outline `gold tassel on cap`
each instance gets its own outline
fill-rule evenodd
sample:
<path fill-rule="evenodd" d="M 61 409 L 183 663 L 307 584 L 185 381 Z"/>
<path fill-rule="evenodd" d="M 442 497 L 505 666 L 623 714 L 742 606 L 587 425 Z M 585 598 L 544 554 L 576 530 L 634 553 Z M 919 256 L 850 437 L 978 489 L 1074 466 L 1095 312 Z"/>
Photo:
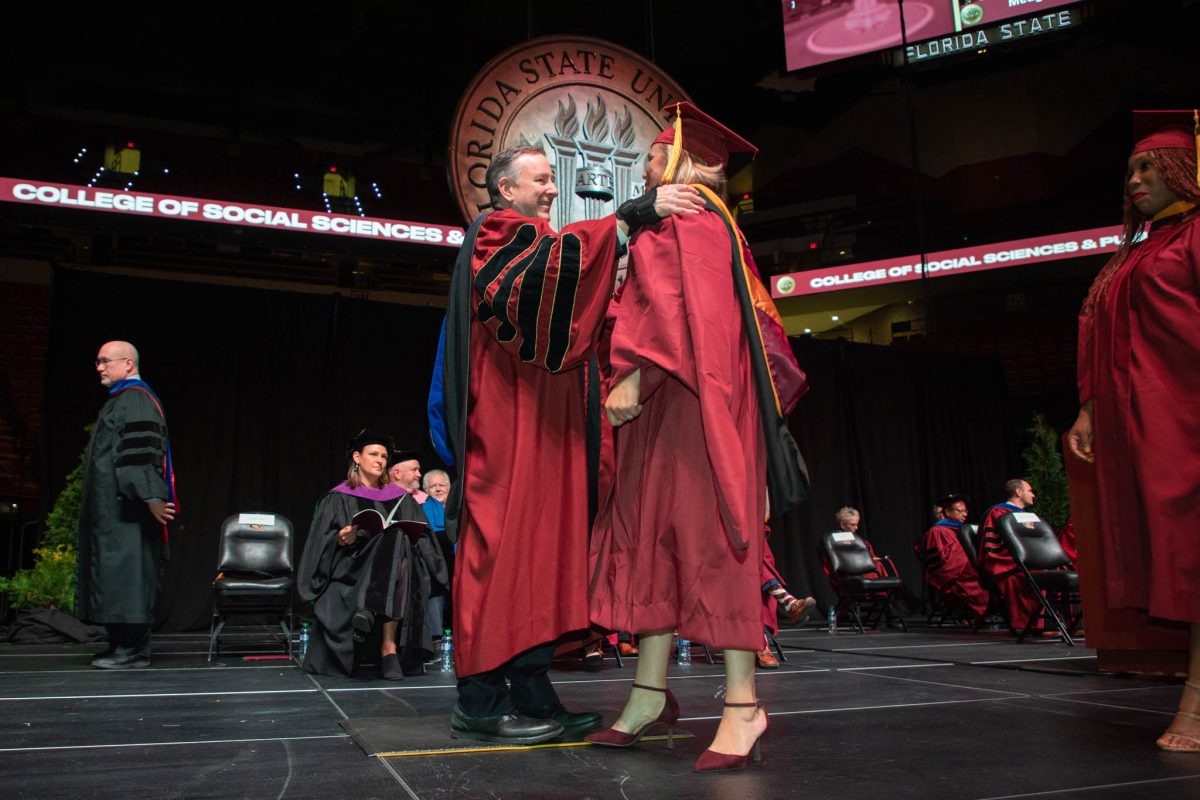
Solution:
<path fill-rule="evenodd" d="M 663 174 L 662 183 L 666 184 L 672 181 L 683 151 L 682 110 L 677 103 L 675 120 L 673 124 L 674 130 L 674 136 L 669 153 L 668 162 Z"/>

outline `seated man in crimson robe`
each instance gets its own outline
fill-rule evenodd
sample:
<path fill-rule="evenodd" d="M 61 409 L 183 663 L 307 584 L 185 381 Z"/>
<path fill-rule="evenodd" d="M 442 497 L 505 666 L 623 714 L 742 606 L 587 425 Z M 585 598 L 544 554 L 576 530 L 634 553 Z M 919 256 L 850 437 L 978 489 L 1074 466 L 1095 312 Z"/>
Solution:
<path fill-rule="evenodd" d="M 938 502 L 939 517 L 935 523 L 913 547 L 924 568 L 926 581 L 940 593 L 957 598 L 978 621 L 983 619 L 989 606 L 990 596 L 981 583 L 977 569 L 971 562 L 958 537 L 958 531 L 967 519 L 968 509 L 964 498 L 957 495 L 949 495 Z"/>
<path fill-rule="evenodd" d="M 1011 479 L 1005 485 L 1007 500 L 989 508 L 980 527 L 979 565 L 981 569 L 991 575 L 1006 608 L 1010 628 L 1015 631 L 1023 630 L 1030 617 L 1041 609 L 1041 603 L 1035 592 L 1021 576 L 1019 567 L 1004 544 L 996 525 L 997 521 L 1005 515 L 1030 508 L 1035 502 L 1036 494 L 1028 482 L 1022 479 Z"/>
<path fill-rule="evenodd" d="M 860 537 L 870 553 L 878 569 L 860 576 L 869 579 L 888 577 L 900 577 L 897 569 L 889 556 L 882 556 L 877 555 L 871 543 L 864 534 L 859 532 L 861 520 L 861 513 L 853 507 L 846 506 L 838 510 L 835 514 L 835 520 L 840 530 L 854 533 Z M 896 614 L 889 603 L 885 612 L 887 616 L 888 627 L 895 627 Z M 828 564 L 823 562 L 823 569 L 833 585 L 836 590 L 836 577 L 832 574 Z M 887 593 L 876 593 L 870 597 L 884 597 Z"/>
<path fill-rule="evenodd" d="M 781 664 L 772 651 L 769 636 L 776 635 L 778 628 L 778 610 L 781 605 L 790 622 L 795 625 L 816 606 L 815 598 L 807 595 L 799 598 L 791 594 L 776 566 L 773 554 L 768 544 L 764 544 L 764 555 L 761 574 L 763 582 L 762 587 L 763 602 L 764 648 L 756 654 L 756 665 L 762 669 L 777 669 Z"/>

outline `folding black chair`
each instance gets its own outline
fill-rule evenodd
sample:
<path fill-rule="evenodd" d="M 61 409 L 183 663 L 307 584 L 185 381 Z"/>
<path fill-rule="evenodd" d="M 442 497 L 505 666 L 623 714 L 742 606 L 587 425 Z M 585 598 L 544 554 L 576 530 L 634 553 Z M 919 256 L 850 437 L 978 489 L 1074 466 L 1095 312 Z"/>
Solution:
<path fill-rule="evenodd" d="M 1042 607 L 1041 613 L 1032 616 L 1016 640 L 1021 643 L 1039 619 L 1052 620 L 1067 644 L 1074 647 L 1071 632 L 1077 628 L 1082 615 L 1079 610 L 1079 577 L 1050 525 L 1031 512 L 1013 512 L 1000 517 L 996 524 L 1002 541 L 1017 564 L 1029 586 L 1039 599 Z"/>
<path fill-rule="evenodd" d="M 894 576 L 870 578 L 865 576 L 879 569 L 866 544 L 857 534 L 845 531 L 834 531 L 821 538 L 820 556 L 828 568 L 832 587 L 837 594 L 838 600 L 835 611 L 848 610 L 858 632 L 865 632 L 860 606 L 865 601 L 871 601 L 865 620 L 875 629 L 888 610 L 892 612 L 904 631 L 908 628 L 893 606 L 894 596 L 902 587 L 901 578 Z"/>
<path fill-rule="evenodd" d="M 969 560 L 973 564 L 978 564 L 978 551 L 977 547 L 978 537 L 978 526 L 973 524 L 965 523 L 956 530 L 958 540 Z"/>
<path fill-rule="evenodd" d="M 214 652 L 219 652 L 220 636 L 230 615 L 247 614 L 277 616 L 283 633 L 288 657 L 292 656 L 293 527 L 289 520 L 281 515 L 265 513 L 243 513 L 226 518 L 221 528 L 217 574 L 213 582 L 214 602 L 211 622 L 208 661 L 212 660 Z"/>

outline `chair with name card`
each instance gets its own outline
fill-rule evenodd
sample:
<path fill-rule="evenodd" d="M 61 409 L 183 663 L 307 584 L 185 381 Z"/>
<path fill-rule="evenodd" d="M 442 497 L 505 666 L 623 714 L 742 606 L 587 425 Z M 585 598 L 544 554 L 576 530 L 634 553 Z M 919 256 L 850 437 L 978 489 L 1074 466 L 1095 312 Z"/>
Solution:
<path fill-rule="evenodd" d="M 865 621 L 872 627 L 877 627 L 881 619 L 890 611 L 903 629 L 907 629 L 899 615 L 895 613 L 893 603 L 895 595 L 902 587 L 902 580 L 896 574 L 866 577 L 879 571 L 879 567 L 863 539 L 855 533 L 844 531 L 833 531 L 822 536 L 819 553 L 838 599 L 835 612 L 848 611 L 858 633 L 866 632 L 861 607 L 864 602 L 869 602 Z"/>
<path fill-rule="evenodd" d="M 221 526 L 217 572 L 212 584 L 214 592 L 208 660 L 212 660 L 214 653 L 219 653 L 221 634 L 230 615 L 264 615 L 276 618 L 284 638 L 284 645 L 288 658 L 292 656 L 293 529 L 290 521 L 282 515 L 256 512 L 236 514 L 227 518 Z"/>
<path fill-rule="evenodd" d="M 1081 619 L 1079 591 L 1079 577 L 1051 526 L 1032 512 L 1014 512 L 1001 516 L 996 523 L 997 530 L 1004 545 L 1017 564 L 1021 574 L 1041 603 L 1041 613 L 1032 615 L 1017 640 L 1020 644 L 1041 618 L 1054 624 L 1060 632 L 1065 643 L 1074 647 L 1072 632 L 1076 630 Z"/>

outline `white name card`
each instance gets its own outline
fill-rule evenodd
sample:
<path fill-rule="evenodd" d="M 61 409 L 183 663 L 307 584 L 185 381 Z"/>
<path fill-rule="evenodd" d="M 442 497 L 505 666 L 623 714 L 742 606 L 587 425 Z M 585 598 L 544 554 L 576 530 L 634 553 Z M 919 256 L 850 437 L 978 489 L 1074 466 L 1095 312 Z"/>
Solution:
<path fill-rule="evenodd" d="M 276 516 L 272 514 L 243 513 L 239 515 L 238 523 L 245 525 L 255 525 L 272 526 L 275 524 Z"/>

